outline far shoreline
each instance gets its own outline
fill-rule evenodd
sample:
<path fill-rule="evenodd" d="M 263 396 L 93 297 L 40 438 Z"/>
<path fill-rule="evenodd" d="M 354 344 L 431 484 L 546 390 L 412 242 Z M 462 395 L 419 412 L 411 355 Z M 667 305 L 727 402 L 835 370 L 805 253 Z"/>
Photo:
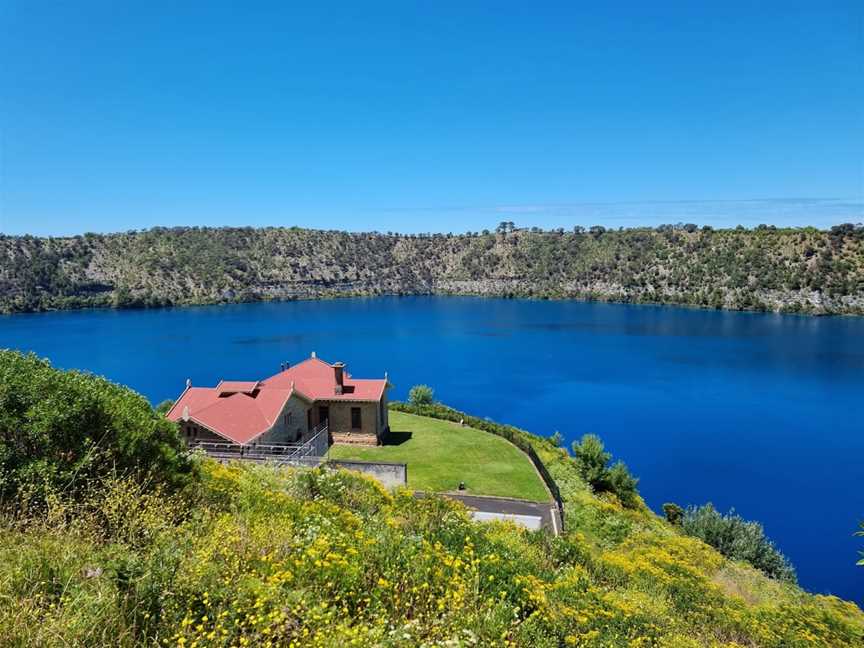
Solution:
<path fill-rule="evenodd" d="M 262 299 L 189 302 L 171 304 L 114 306 L 105 304 L 86 304 L 64 308 L 53 308 L 0 312 L 0 317 L 5 318 L 27 315 L 41 315 L 93 311 L 130 312 L 238 306 L 258 304 L 281 304 L 297 302 L 321 302 L 341 300 L 371 300 L 383 298 L 430 298 L 453 299 L 466 298 L 484 300 L 528 301 L 535 302 L 570 302 L 588 304 L 604 304 L 614 306 L 648 307 L 662 309 L 678 309 L 707 312 L 793 316 L 805 318 L 864 318 L 864 313 L 854 312 L 815 312 L 809 311 L 731 308 L 718 308 L 705 305 L 658 301 L 629 301 L 609 299 L 597 299 L 568 296 L 507 295 L 501 294 L 434 292 L 361 294 L 345 292 L 326 295 Z"/>

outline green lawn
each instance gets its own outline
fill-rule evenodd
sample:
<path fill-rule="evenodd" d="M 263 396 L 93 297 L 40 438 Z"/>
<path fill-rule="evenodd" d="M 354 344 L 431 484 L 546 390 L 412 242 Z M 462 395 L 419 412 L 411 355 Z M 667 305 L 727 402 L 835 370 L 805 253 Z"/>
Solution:
<path fill-rule="evenodd" d="M 504 496 L 545 502 L 549 497 L 539 476 L 527 456 L 508 441 L 492 434 L 446 421 L 391 411 L 389 415 L 391 438 L 388 445 L 373 447 L 333 446 L 330 451 L 330 458 L 407 463 L 408 469 L 408 487 L 417 490 L 437 492 L 455 491 L 460 481 L 464 481 L 468 494 Z"/>

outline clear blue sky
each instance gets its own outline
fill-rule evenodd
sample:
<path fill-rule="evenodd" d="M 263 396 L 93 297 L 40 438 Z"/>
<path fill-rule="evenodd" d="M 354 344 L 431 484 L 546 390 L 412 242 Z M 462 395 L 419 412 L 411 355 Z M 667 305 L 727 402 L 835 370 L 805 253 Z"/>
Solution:
<path fill-rule="evenodd" d="M 161 225 L 291 225 L 358 230 L 459 231 L 493 228 L 500 220 L 543 226 L 656 224 L 684 220 L 721 225 L 768 223 L 825 225 L 864 219 L 864 2 L 853 1 L 560 3 L 490 2 L 297 3 L 63 2 L 0 0 L 0 230 L 7 233 L 61 234 L 132 229 Z"/>

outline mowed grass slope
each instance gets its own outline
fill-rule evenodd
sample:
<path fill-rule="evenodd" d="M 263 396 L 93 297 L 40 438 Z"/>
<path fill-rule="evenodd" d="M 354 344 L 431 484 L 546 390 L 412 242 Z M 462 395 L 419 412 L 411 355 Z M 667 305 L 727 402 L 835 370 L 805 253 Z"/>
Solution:
<path fill-rule="evenodd" d="M 408 464 L 408 487 L 417 490 L 437 492 L 455 491 L 460 481 L 464 481 L 469 494 L 519 498 L 544 502 L 550 498 L 539 476 L 527 456 L 507 440 L 483 431 L 446 421 L 390 411 L 391 445 L 372 447 L 333 446 L 330 451 L 331 458 L 370 461 L 399 462 Z"/>

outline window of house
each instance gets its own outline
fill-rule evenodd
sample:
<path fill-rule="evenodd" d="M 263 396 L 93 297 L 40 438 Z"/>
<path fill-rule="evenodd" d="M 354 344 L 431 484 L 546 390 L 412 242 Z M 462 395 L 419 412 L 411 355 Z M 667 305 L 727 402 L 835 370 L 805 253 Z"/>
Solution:
<path fill-rule="evenodd" d="M 351 407 L 351 425 L 352 429 L 361 429 L 362 425 L 361 412 L 361 408 L 357 407 Z"/>
<path fill-rule="evenodd" d="M 292 422 L 292 412 L 289 412 L 285 414 L 285 424 L 286 426 L 290 426 Z"/>

